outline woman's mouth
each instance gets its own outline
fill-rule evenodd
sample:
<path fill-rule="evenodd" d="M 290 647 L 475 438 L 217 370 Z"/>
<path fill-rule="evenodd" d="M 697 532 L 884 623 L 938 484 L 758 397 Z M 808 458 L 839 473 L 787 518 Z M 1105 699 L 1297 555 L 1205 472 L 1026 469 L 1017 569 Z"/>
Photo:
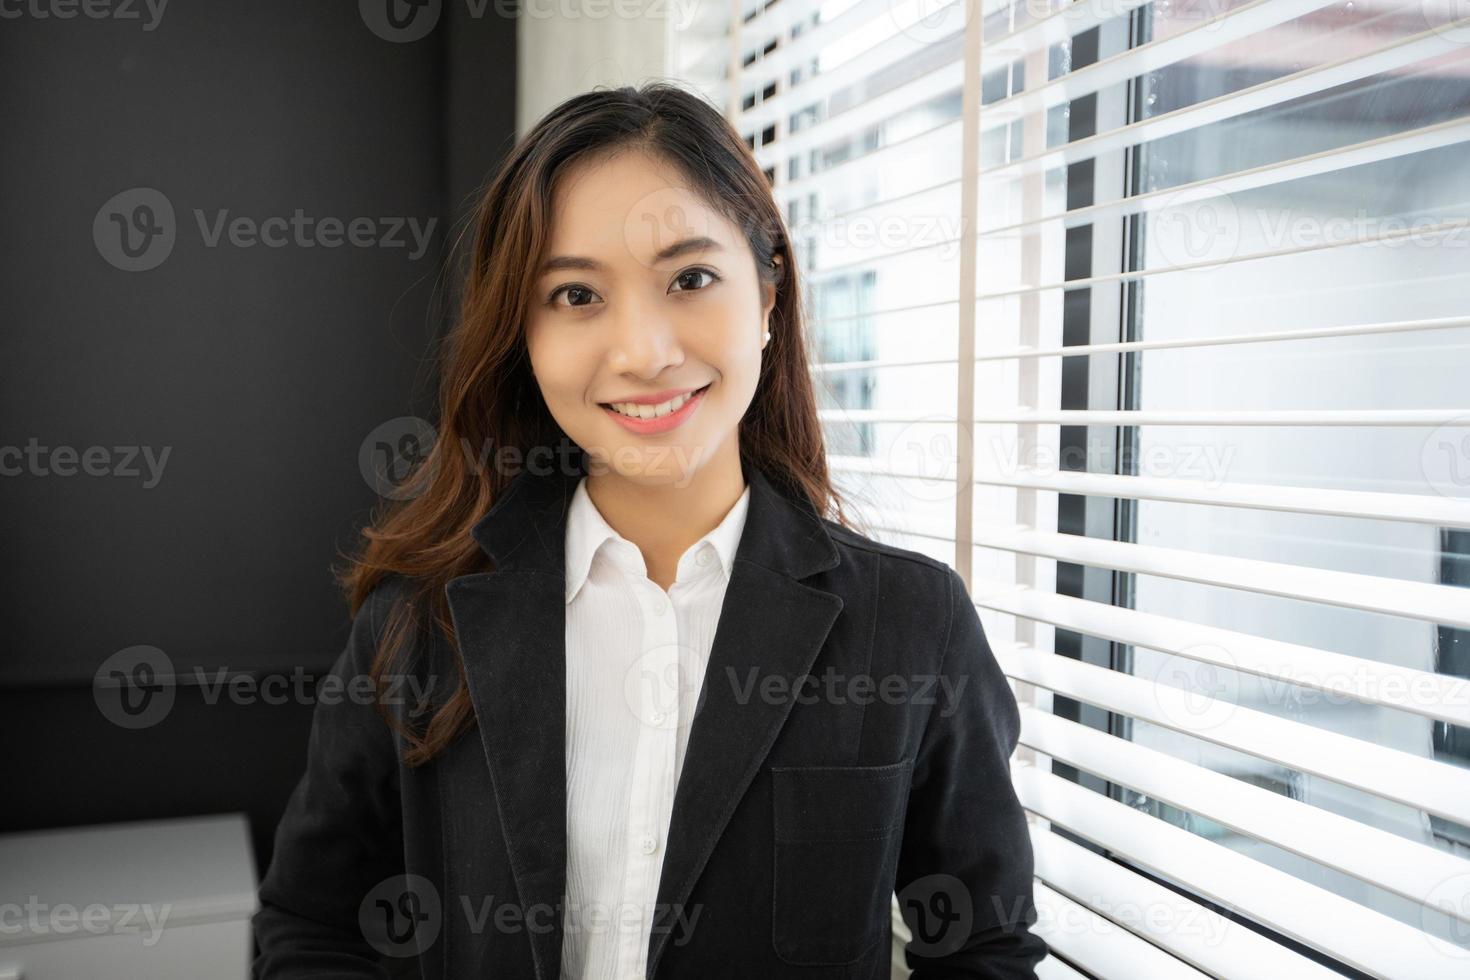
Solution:
<path fill-rule="evenodd" d="M 658 405 L 643 405 L 631 403 L 603 403 L 599 406 L 613 419 L 629 431 L 642 435 L 660 434 L 676 428 L 694 414 L 711 385 L 707 385 Z"/>

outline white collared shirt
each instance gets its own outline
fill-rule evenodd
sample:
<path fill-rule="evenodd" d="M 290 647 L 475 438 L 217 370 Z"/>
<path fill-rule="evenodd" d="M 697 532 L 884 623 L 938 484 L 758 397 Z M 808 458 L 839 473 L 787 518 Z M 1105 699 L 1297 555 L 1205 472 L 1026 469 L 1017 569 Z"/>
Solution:
<path fill-rule="evenodd" d="M 675 791 L 736 550 L 743 531 L 750 498 L 749 485 L 718 526 L 684 552 L 668 593 L 650 579 L 640 550 L 608 525 L 587 494 L 585 476 L 579 483 L 569 509 L 565 538 L 566 602 L 567 885 L 561 980 L 643 980 Z"/>

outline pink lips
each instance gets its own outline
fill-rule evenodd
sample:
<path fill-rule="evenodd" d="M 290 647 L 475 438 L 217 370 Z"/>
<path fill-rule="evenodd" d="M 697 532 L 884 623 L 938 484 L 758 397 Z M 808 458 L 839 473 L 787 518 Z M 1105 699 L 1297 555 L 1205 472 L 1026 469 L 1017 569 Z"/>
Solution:
<path fill-rule="evenodd" d="M 661 417 L 645 419 L 636 419 L 623 415 L 608 407 L 603 407 L 603 411 L 624 428 L 638 435 L 653 435 L 668 432 L 683 424 L 698 408 L 708 390 L 708 385 L 691 397 L 677 410 Z"/>

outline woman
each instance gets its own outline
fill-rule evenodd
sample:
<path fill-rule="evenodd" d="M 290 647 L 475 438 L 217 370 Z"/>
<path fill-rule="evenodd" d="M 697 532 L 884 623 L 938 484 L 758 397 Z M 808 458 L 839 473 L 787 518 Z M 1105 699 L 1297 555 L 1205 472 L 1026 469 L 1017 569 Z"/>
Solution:
<path fill-rule="evenodd" d="M 915 975 L 1030 978 L 1047 947 L 1033 932 L 1031 844 L 1007 767 L 1018 736 L 1018 711 L 959 576 L 942 562 L 870 540 L 849 527 L 828 477 L 805 349 L 793 255 L 767 183 L 739 136 L 709 104 L 672 86 L 581 94 L 556 108 L 516 147 L 482 198 L 460 321 L 446 344 L 437 442 L 346 574 L 355 624 L 331 677 L 345 696 L 318 700 L 305 773 L 277 830 L 274 859 L 259 889 L 257 977 L 382 976 L 393 963 L 428 978 L 881 977 L 890 973 L 891 903 L 896 889 L 915 938 L 907 950 Z"/>

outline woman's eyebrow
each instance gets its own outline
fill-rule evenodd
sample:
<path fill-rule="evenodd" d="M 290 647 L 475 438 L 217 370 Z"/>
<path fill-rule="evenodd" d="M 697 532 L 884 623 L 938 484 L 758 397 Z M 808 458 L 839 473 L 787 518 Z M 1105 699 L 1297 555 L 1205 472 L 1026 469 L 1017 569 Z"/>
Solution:
<path fill-rule="evenodd" d="M 653 258 L 654 265 L 691 252 L 704 251 L 722 251 L 723 247 L 720 243 L 706 236 L 700 236 L 680 240 L 660 250 Z M 604 264 L 593 258 L 578 256 L 558 256 L 547 259 L 536 274 L 540 276 L 554 271 L 569 270 L 602 271 Z"/>

